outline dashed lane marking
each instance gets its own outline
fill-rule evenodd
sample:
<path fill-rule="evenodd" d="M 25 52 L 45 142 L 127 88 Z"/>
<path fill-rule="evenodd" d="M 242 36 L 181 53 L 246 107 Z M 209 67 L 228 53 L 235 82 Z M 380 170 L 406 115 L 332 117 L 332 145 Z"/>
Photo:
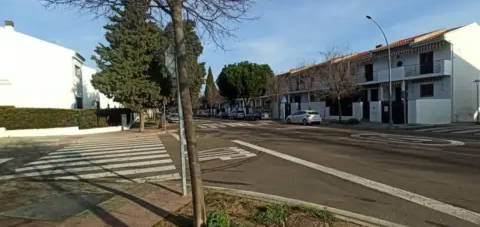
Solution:
<path fill-rule="evenodd" d="M 311 162 L 292 156 L 242 141 L 238 140 L 233 140 L 232 142 L 266 153 L 279 158 L 323 172 L 357 184 L 400 198 L 432 209 L 470 222 L 475 224 L 480 225 L 480 214 L 463 208 L 458 207 L 433 199 L 411 192 L 371 180 L 365 178 L 341 171 L 315 163 Z"/>

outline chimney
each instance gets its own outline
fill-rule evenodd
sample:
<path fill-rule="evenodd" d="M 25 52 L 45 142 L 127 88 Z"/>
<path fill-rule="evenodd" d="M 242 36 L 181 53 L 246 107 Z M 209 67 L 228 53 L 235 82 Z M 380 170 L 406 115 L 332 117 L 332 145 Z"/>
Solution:
<path fill-rule="evenodd" d="M 5 28 L 10 30 L 14 30 L 14 22 L 10 20 L 5 20 L 4 22 Z"/>
<path fill-rule="evenodd" d="M 379 48 L 383 46 L 382 44 L 379 44 L 375 46 L 375 48 Z"/>

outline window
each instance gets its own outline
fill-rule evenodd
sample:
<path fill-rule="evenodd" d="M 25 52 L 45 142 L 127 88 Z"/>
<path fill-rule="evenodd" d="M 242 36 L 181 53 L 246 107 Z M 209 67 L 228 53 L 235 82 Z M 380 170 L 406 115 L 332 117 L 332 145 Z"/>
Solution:
<path fill-rule="evenodd" d="M 371 97 L 370 101 L 379 101 L 379 93 L 378 89 L 372 89 L 370 91 L 371 93 Z"/>
<path fill-rule="evenodd" d="M 373 79 L 373 64 L 368 64 L 364 66 L 365 72 L 365 77 L 366 81 L 372 81 Z"/>
<path fill-rule="evenodd" d="M 420 85 L 420 96 L 423 97 L 433 97 L 434 95 L 434 85 L 432 84 L 424 84 Z"/>
<path fill-rule="evenodd" d="M 426 52 L 428 53 L 424 53 L 420 54 L 420 74 L 426 74 L 433 73 L 433 52 Z"/>
<path fill-rule="evenodd" d="M 75 76 L 81 80 L 82 76 L 82 72 L 80 67 L 76 65 L 75 68 Z"/>

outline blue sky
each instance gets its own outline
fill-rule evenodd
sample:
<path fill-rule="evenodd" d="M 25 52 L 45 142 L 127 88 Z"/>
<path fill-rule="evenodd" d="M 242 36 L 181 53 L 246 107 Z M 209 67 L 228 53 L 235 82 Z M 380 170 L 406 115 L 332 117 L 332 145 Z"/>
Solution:
<path fill-rule="evenodd" d="M 352 51 L 361 51 L 371 49 L 376 45 L 383 42 L 383 38 L 375 26 L 364 17 L 368 14 L 372 16 L 382 25 L 390 40 L 393 41 L 436 29 L 453 27 L 480 21 L 480 0 L 401 0 L 286 0 L 257 0 L 249 15 L 260 18 L 236 25 L 235 37 L 224 40 L 226 51 L 216 48 L 209 40 L 204 40 L 204 53 L 201 58 L 211 67 L 216 77 L 223 65 L 245 60 L 269 64 L 276 74 L 300 65 L 319 61 L 321 57 L 320 52 L 335 46 L 348 48 Z M 74 49 L 89 60 L 96 45 L 103 40 L 103 25 L 108 21 L 103 18 L 96 18 L 92 15 L 70 7 L 44 8 L 38 0 L 0 0 L 0 20 L 13 20 L 18 31 Z M 90 60 L 86 63 L 94 67 L 95 63 Z"/>

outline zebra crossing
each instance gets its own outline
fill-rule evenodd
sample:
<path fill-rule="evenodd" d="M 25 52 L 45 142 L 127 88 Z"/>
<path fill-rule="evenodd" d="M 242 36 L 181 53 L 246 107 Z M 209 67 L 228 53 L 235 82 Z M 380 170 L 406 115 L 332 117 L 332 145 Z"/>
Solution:
<path fill-rule="evenodd" d="M 480 136 L 480 125 L 446 125 L 442 126 L 438 126 L 423 128 L 413 130 L 419 132 L 442 133 L 461 134 L 469 135 L 473 135 Z"/>
<path fill-rule="evenodd" d="M 270 122 L 257 122 L 253 123 L 245 122 L 213 122 L 211 123 L 203 123 L 197 124 L 197 127 L 200 129 L 216 129 L 230 127 L 250 127 L 263 126 L 267 126 L 271 124 Z"/>
<path fill-rule="evenodd" d="M 20 178 L 28 178 L 50 180 L 75 180 L 98 179 L 121 182 L 138 182 L 171 180 L 180 178 L 173 162 L 159 138 L 155 135 L 137 136 L 130 134 L 125 134 L 117 135 L 103 135 L 100 137 L 85 137 L 66 147 L 53 152 L 35 161 L 28 163 L 22 167 L 15 169 L 15 174 L 0 176 L 0 180 L 6 180 Z"/>

